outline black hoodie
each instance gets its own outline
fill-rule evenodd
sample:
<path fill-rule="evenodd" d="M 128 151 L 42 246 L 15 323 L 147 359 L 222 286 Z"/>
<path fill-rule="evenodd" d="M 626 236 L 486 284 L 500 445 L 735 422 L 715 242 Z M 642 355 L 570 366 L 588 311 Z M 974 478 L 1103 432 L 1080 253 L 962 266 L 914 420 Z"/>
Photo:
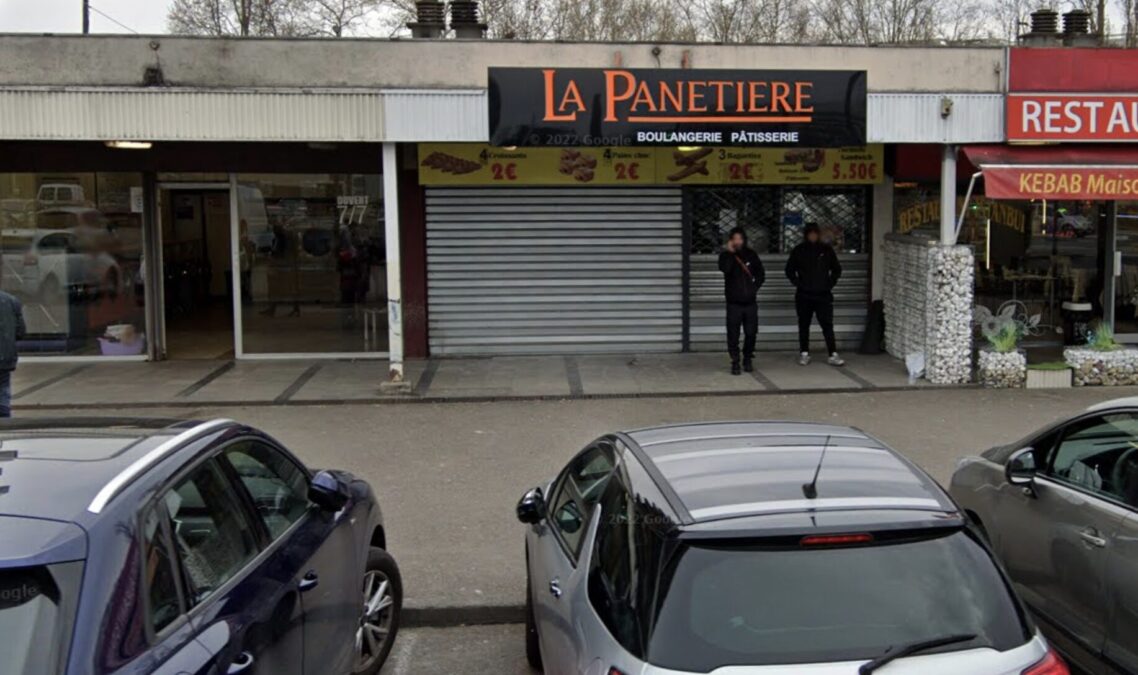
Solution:
<path fill-rule="evenodd" d="M 718 262 L 719 268 L 724 275 L 725 291 L 725 298 L 728 303 L 744 305 L 756 302 L 756 293 L 765 281 L 765 271 L 757 254 L 745 245 L 735 253 L 728 251 L 721 251 Z"/>
<path fill-rule="evenodd" d="M 792 250 L 788 259 L 785 272 L 788 278 L 797 289 L 797 293 L 809 296 L 828 296 L 840 277 L 842 270 L 837 256 L 832 247 L 824 243 L 804 241 Z"/>

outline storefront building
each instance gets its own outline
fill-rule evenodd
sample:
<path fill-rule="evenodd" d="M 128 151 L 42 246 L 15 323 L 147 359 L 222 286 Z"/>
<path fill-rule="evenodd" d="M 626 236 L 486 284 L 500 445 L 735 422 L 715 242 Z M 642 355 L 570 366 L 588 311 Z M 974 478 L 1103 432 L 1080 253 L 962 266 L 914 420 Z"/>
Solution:
<path fill-rule="evenodd" d="M 818 223 L 840 253 L 845 273 L 836 291 L 839 338 L 847 349 L 859 342 L 868 306 L 882 293 L 881 241 L 894 226 L 895 169 L 914 148 L 932 155 L 937 172 L 956 155 L 948 147 L 1003 142 L 1005 49 L 519 43 L 476 40 L 218 40 L 181 38 L 2 36 L 0 40 L 0 204 L 3 235 L 3 288 L 25 299 L 31 335 L 21 348 L 25 354 L 74 358 L 271 358 L 317 356 L 389 358 L 497 354 L 719 350 L 722 339 L 721 281 L 713 260 L 728 229 L 742 225 L 766 264 L 769 280 L 760 297 L 762 347 L 781 350 L 793 345 L 792 290 L 781 274 L 786 255 L 808 222 Z M 617 86 L 614 108 L 594 111 L 589 86 Z"/>

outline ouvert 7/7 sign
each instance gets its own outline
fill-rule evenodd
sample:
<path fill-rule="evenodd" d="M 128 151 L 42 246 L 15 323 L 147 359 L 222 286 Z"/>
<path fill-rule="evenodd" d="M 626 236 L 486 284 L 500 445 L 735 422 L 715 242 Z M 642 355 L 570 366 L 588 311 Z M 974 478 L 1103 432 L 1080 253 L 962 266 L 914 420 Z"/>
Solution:
<path fill-rule="evenodd" d="M 816 148 L 859 146 L 866 142 L 866 71 L 710 70 L 672 69 L 490 68 L 489 73 L 489 131 L 493 146 L 796 146 Z"/>

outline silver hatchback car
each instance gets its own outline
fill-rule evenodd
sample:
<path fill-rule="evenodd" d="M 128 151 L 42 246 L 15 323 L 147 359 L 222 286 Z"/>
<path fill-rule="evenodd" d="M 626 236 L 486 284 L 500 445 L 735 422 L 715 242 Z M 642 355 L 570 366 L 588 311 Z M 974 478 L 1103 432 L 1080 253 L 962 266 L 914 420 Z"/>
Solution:
<path fill-rule="evenodd" d="M 953 477 L 949 492 L 988 535 L 1016 588 L 1051 640 L 1076 666 L 1091 673 L 1138 673 L 1138 397 L 1107 402 L 1033 433 L 1023 439 L 962 460 Z"/>
<path fill-rule="evenodd" d="M 949 497 L 929 476 L 877 440 L 849 427 L 780 422 L 690 424 L 610 434 L 589 445 L 549 484 L 528 491 L 517 505 L 517 518 L 526 524 L 527 610 L 526 649 L 531 664 L 553 675 L 679 675 L 686 672 L 735 675 L 1067 675 L 1067 668 L 1032 624 L 986 544 Z"/>

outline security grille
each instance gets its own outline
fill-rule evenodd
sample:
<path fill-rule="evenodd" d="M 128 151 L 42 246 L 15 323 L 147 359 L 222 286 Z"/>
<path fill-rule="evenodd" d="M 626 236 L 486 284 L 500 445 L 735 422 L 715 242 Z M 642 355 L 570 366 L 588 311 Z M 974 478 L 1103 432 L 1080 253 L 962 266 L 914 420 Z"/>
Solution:
<path fill-rule="evenodd" d="M 682 339 L 682 195 L 679 188 L 428 188 L 426 195 L 429 320 L 429 342 L 432 355 L 680 351 Z"/>
<path fill-rule="evenodd" d="M 797 325 L 793 301 L 794 291 L 784 272 L 788 252 L 801 241 L 805 224 L 818 223 L 826 240 L 835 244 L 844 271 L 835 290 L 835 327 L 840 349 L 849 349 L 859 344 L 865 320 L 869 290 L 869 262 L 867 240 L 870 206 L 868 188 L 754 186 L 750 187 L 689 187 L 685 193 L 690 234 L 688 294 L 691 350 L 723 350 L 725 338 L 722 276 L 716 261 L 731 228 L 744 227 L 751 247 L 760 254 L 768 280 L 759 293 L 760 350 L 797 350 Z M 812 343 L 822 339 L 815 325 Z"/>

